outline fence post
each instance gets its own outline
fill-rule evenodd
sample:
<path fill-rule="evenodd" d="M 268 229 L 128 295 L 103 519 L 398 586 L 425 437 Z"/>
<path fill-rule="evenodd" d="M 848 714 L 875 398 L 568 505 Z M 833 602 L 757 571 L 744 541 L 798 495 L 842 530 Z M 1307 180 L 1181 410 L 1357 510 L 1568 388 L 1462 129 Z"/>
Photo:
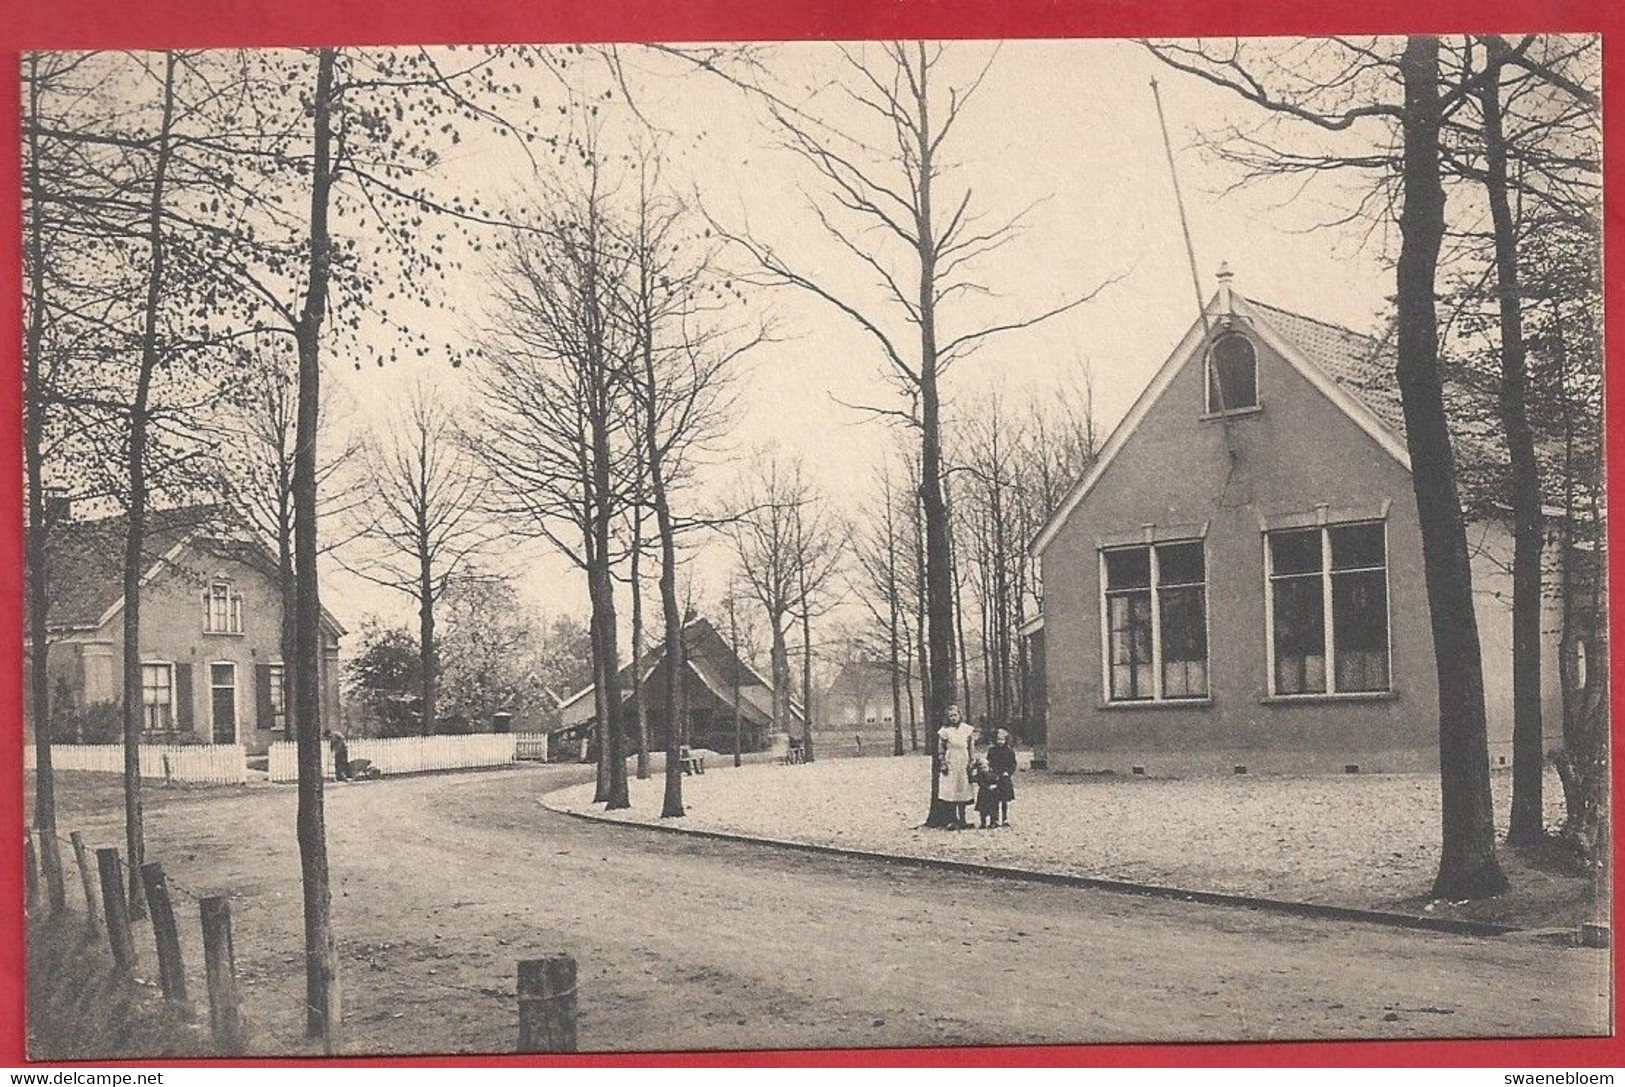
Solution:
<path fill-rule="evenodd" d="M 73 849 L 85 896 L 88 923 L 93 932 L 99 925 L 99 911 L 95 886 L 88 861 L 88 853 L 81 833 L 73 830 L 70 834 L 70 842 Z"/>
<path fill-rule="evenodd" d="M 538 959 L 522 960 L 518 963 L 519 1053 L 569 1053 L 577 1050 L 576 962 L 570 955 L 561 953 Z"/>
<path fill-rule="evenodd" d="M 31 910 L 38 904 L 38 862 L 33 835 L 25 829 L 24 833 L 25 845 L 24 882 L 26 907 Z"/>
<path fill-rule="evenodd" d="M 156 946 L 162 990 L 167 999 L 178 1002 L 186 1001 L 185 975 L 175 918 L 164 872 L 159 862 L 149 862 L 141 866 L 141 877 L 146 896 Z"/>
<path fill-rule="evenodd" d="M 38 830 L 41 868 L 51 915 L 58 915 L 66 911 L 65 889 L 59 843 L 53 831 Z"/>
<path fill-rule="evenodd" d="M 239 1054 L 246 1048 L 235 972 L 230 902 L 224 895 L 201 899 L 200 907 L 211 1028 L 216 1047 L 222 1055 Z"/>
<path fill-rule="evenodd" d="M 127 901 L 121 877 L 121 865 L 119 851 L 115 848 L 101 848 L 96 850 L 104 910 L 111 949 L 117 970 L 126 975 L 132 971 L 135 963 L 135 953 L 131 935 Z"/>

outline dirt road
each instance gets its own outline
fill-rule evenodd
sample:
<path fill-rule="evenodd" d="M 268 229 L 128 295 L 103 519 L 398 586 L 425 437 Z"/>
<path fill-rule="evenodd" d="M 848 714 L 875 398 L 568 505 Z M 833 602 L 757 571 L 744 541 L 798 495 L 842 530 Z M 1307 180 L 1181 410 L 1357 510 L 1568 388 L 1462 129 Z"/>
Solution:
<path fill-rule="evenodd" d="M 516 1029 L 514 960 L 560 948 L 580 963 L 580 1029 L 583 1049 L 887 1046 L 1102 1041 L 1375 1038 L 1603 1033 L 1608 1025 L 1608 961 L 1605 952 L 1562 947 L 1523 936 L 1485 940 L 997 881 L 586 823 L 543 810 L 536 797 L 580 777 L 580 767 L 552 767 L 357 783 L 329 789 L 329 827 L 349 1052 L 510 1051 Z M 234 893 L 239 966 L 261 1049 L 295 1052 L 302 1022 L 301 916 L 292 788 L 261 787 L 227 794 L 194 794 L 155 802 L 148 815 L 149 851 L 189 891 Z M 75 812 L 73 824 L 115 842 L 117 812 Z"/>

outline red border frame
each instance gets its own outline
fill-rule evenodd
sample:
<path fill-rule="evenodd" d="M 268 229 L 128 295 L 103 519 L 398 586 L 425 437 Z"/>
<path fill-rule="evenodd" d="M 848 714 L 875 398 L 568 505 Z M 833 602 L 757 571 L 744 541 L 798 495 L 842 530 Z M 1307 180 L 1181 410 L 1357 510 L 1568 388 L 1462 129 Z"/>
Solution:
<path fill-rule="evenodd" d="M 1249 4 L 1164 0 L 1105 0 L 1092 4 L 1051 0 L 838 0 L 776 4 L 762 0 L 693 0 L 661 9 L 639 0 L 533 4 L 520 0 L 411 0 L 406 4 L 314 3 L 304 0 L 17 0 L 0 21 L 0 317 L 0 450 L 0 612 L 0 797 L 18 798 L 0 807 L 0 929 L 9 935 L 0 941 L 0 1064 L 23 1064 L 21 866 L 22 561 L 20 427 L 20 245 L 18 52 L 23 49 L 344 43 L 760 39 L 926 37 L 1088 37 L 1193 34 L 1281 34 L 1556 30 L 1604 32 L 1605 230 L 1610 254 L 1625 243 L 1625 63 L 1611 33 L 1625 30 L 1625 7 L 1616 0 L 1366 0 L 1347 8 L 1282 0 L 1254 0 Z M 555 1057 L 432 1057 L 303 1061 L 120 1062 L 236 1068 L 337 1062 L 349 1066 L 717 1065 L 853 1065 L 1350 1066 L 1625 1066 L 1625 1041 L 1615 1039 L 1060 1046 L 965 1049 L 825 1050 Z M 1625 319 L 1625 276 L 1605 278 L 1607 328 L 1613 333 Z M 1605 385 L 1612 403 L 1625 395 L 1625 361 L 1611 336 Z M 1612 701 L 1615 750 L 1621 749 L 1625 683 L 1618 683 Z M 1608 442 L 1609 478 L 1625 469 L 1625 438 Z M 1625 575 L 1617 533 L 1610 533 L 1613 585 Z M 1611 644 L 1625 646 L 1625 615 L 1613 610 Z M 1614 797 L 1625 794 L 1625 759 L 1615 757 Z"/>

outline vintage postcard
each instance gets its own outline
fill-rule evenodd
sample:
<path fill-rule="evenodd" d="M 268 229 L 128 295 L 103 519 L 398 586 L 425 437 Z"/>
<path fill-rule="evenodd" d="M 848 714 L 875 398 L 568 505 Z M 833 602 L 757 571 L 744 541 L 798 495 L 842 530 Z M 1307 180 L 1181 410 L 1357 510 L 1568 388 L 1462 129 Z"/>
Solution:
<path fill-rule="evenodd" d="M 1612 1017 L 1599 36 L 1540 34 L 1416 37 L 341 47 L 23 53 L 20 61 L 28 1058 L 466 1054 L 1609 1035 Z"/>

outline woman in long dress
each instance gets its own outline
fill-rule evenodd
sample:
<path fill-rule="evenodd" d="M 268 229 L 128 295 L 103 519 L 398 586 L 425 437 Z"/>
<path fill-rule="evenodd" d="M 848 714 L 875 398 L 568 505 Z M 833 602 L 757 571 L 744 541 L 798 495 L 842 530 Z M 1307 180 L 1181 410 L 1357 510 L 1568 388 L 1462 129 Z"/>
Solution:
<path fill-rule="evenodd" d="M 974 798 L 974 787 L 971 776 L 971 766 L 973 757 L 974 729 L 962 722 L 959 707 L 951 703 L 946 710 L 946 723 L 938 734 L 938 750 L 941 780 L 938 795 L 940 800 L 955 806 L 955 820 L 952 829 L 967 828 L 966 809 Z"/>

